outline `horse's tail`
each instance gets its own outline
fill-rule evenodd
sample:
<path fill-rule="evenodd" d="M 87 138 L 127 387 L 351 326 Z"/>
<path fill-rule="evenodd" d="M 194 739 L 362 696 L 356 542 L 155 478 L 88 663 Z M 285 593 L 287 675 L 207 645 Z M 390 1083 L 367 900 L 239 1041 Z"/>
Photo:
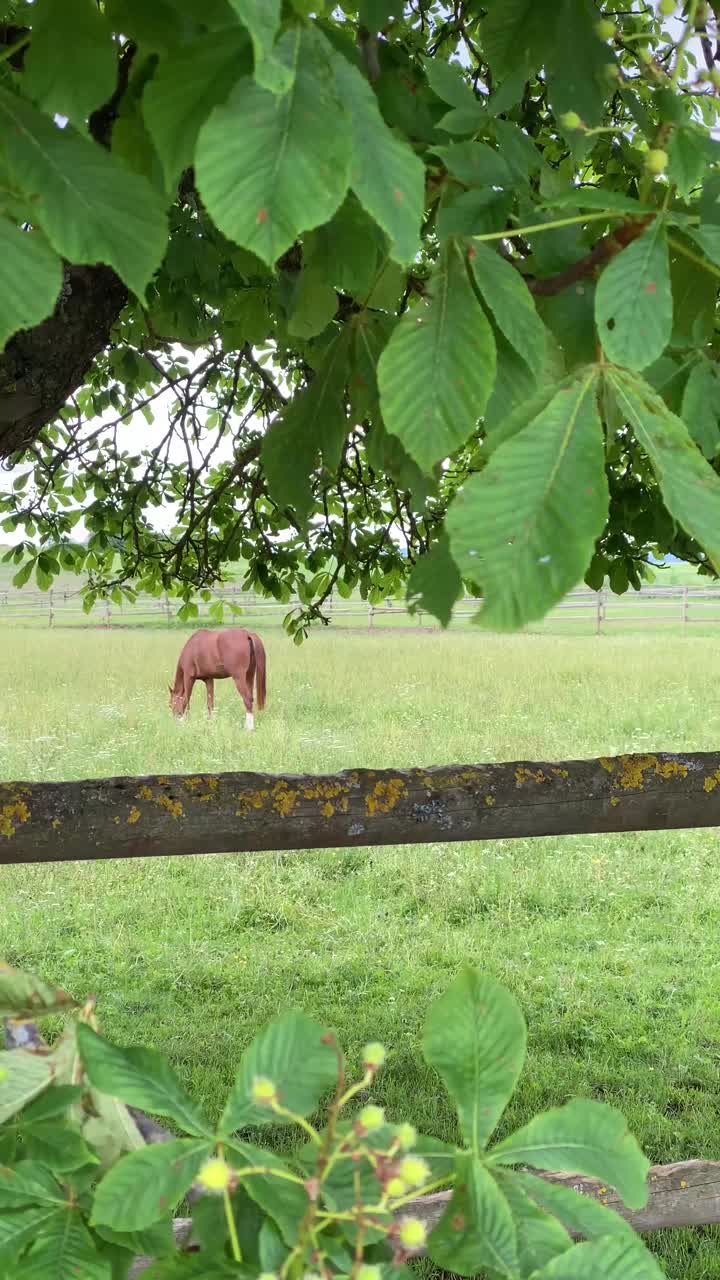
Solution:
<path fill-rule="evenodd" d="M 256 664 L 256 693 L 258 706 L 258 710 L 263 710 L 266 700 L 266 655 L 264 646 L 259 636 L 255 633 L 249 633 L 250 642 L 255 654 Z"/>

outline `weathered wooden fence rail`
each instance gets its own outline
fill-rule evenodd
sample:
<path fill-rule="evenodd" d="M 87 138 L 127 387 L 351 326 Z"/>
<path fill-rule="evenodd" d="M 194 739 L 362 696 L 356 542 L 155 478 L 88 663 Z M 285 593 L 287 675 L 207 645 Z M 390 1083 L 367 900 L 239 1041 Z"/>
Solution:
<path fill-rule="evenodd" d="M 122 777 L 70 782 L 11 782 L 0 784 L 0 864 L 362 846 L 499 839 L 720 826 L 720 753 L 633 754 L 559 763 L 518 762 L 389 770 L 352 770 L 324 776 L 228 773 L 175 776 Z"/>

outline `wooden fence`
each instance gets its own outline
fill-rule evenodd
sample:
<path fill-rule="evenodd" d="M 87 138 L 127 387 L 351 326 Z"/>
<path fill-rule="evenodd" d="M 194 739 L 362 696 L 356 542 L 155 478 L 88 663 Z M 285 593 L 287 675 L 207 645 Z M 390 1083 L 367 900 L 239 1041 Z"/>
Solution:
<path fill-rule="evenodd" d="M 321 777 L 235 773 L 102 779 L 73 782 L 11 782 L 0 784 L 0 865 L 133 857 L 381 845 L 387 844 L 484 840 L 720 826 L 720 753 L 647 754 L 562 762 L 527 762 L 375 771 L 359 769 Z M 648 1176 L 648 1203 L 643 1210 L 630 1213 L 606 1187 L 582 1177 L 544 1175 L 614 1206 L 638 1231 L 720 1223 L 720 1162 L 695 1160 L 653 1167 Z M 432 1226 L 443 1212 L 449 1194 L 442 1192 L 405 1205 Z M 170 1136 L 138 1112 L 137 1124 L 147 1141 L 161 1141 Z M 175 1222 L 178 1240 L 187 1240 L 191 1226 L 189 1219 Z"/>
<path fill-rule="evenodd" d="M 711 626 L 720 623 L 720 585 L 704 587 L 686 586 L 651 586 L 619 597 L 604 589 L 598 593 L 584 588 L 571 592 L 536 630 L 571 634 L 610 634 L 619 626 L 632 631 L 648 627 L 685 633 L 699 626 Z M 0 587 L 0 625 L 28 627 L 149 627 L 198 626 L 198 619 L 181 625 L 176 618 L 179 601 L 170 597 L 141 594 L 135 603 L 117 604 L 109 600 L 97 602 L 89 614 L 83 612 L 81 595 L 75 586 L 64 586 L 45 591 Z M 387 600 L 381 604 L 369 604 L 356 597 L 348 600 L 335 595 L 326 606 L 334 626 L 352 629 L 437 629 L 438 623 L 427 613 L 408 614 L 402 601 Z M 243 591 L 231 585 L 213 591 L 210 601 L 197 600 L 200 620 L 207 621 L 209 607 L 216 601 L 235 606 L 263 628 L 280 627 L 285 614 L 299 603 L 297 599 L 284 603 Z M 453 626 L 467 625 L 483 602 L 467 596 L 456 604 Z M 225 613 L 226 623 L 233 615 Z"/>

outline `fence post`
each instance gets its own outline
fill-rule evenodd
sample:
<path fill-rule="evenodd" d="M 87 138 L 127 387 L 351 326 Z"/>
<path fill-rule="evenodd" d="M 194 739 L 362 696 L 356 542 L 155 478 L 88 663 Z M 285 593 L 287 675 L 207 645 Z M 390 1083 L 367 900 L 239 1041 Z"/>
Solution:
<path fill-rule="evenodd" d="M 164 606 L 166 613 L 166 618 L 167 626 L 170 627 L 171 623 L 171 614 L 169 598 L 167 592 L 165 592 L 164 597 Z"/>
<path fill-rule="evenodd" d="M 689 605 L 688 592 L 688 587 L 686 584 L 683 589 L 682 607 L 683 629 L 683 635 L 687 633 Z"/>
<path fill-rule="evenodd" d="M 601 635 L 605 618 L 605 590 L 603 586 L 597 593 L 597 606 L 596 629 L 596 634 Z"/>
<path fill-rule="evenodd" d="M 111 609 L 109 597 L 105 597 L 104 605 L 105 607 L 105 625 L 110 628 L 111 624 Z"/>
<path fill-rule="evenodd" d="M 52 587 L 49 592 L 49 617 L 48 624 L 51 629 L 54 624 L 53 589 L 52 591 Z"/>
<path fill-rule="evenodd" d="M 369 601 L 368 606 L 368 630 L 372 630 L 374 626 L 374 606 Z"/>

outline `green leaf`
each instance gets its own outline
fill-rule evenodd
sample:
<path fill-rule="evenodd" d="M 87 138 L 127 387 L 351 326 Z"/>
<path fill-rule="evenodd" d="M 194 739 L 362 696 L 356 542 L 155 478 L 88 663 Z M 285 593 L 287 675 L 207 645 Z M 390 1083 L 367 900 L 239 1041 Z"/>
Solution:
<path fill-rule="evenodd" d="M 200 132 L 196 155 L 196 174 L 201 197 L 219 229 L 270 265 L 294 242 L 299 232 L 326 222 L 340 206 L 348 189 L 350 157 L 350 121 L 335 91 L 334 77 L 325 43 L 313 27 L 290 28 L 277 43 L 277 53 L 287 67 L 295 69 L 295 80 L 286 95 L 279 97 L 243 76 L 224 105 L 215 108 Z"/>
<path fill-rule="evenodd" d="M 706 168 L 707 161 L 704 145 L 705 138 L 702 130 L 689 126 L 672 129 L 668 147 L 668 178 L 677 187 L 679 196 L 686 199 L 700 183 Z"/>
<path fill-rule="evenodd" d="M 308 339 L 322 332 L 334 317 L 338 307 L 338 299 L 335 289 L 328 283 L 322 268 L 313 264 L 304 268 L 297 283 L 291 310 L 288 319 L 288 332 L 301 338 Z"/>
<path fill-rule="evenodd" d="M 320 1025 L 300 1012 L 290 1012 L 275 1021 L 257 1037 L 243 1055 L 233 1087 L 220 1123 L 219 1132 L 226 1136 L 250 1125 L 287 1124 L 287 1117 L 279 1116 L 268 1107 L 253 1102 L 252 1092 L 255 1079 L 259 1077 L 271 1080 L 275 1086 L 279 1104 L 285 1110 L 304 1117 L 316 1109 L 323 1094 L 335 1085 L 338 1072 L 338 1054 L 327 1041 L 327 1031 Z"/>
<path fill-rule="evenodd" d="M 87 1025 L 80 1023 L 77 1028 L 78 1045 L 88 1078 L 95 1088 L 128 1104 L 172 1119 L 187 1132 L 197 1136 L 212 1136 L 213 1131 L 193 1102 L 188 1098 L 174 1072 L 165 1059 L 156 1051 L 143 1048 L 118 1048 L 102 1038 Z"/>
<path fill-rule="evenodd" d="M 486 306 L 493 312 L 496 323 L 506 338 L 523 358 L 532 372 L 538 377 L 545 363 L 547 348 L 547 332 L 535 309 L 533 299 L 519 271 L 494 250 L 475 240 L 468 254 L 474 276 Z"/>
<path fill-rule="evenodd" d="M 567 380 L 532 422 L 496 448 L 483 472 L 470 478 L 451 505 L 446 521 L 453 556 L 464 576 L 482 583 L 484 603 L 478 619 L 485 626 L 509 631 L 541 617 L 582 579 L 606 520 L 608 501 L 603 435 L 596 402 L 597 374 L 593 367 L 572 380 Z"/>
<path fill-rule="evenodd" d="M 554 28 L 548 29 L 547 70 L 550 100 L 556 113 L 576 111 L 587 126 L 598 126 L 603 122 L 609 82 L 608 69 L 616 61 L 610 45 L 599 38 L 596 32 L 598 12 L 591 0 L 551 0 Z M 581 134 L 578 140 L 583 145 L 583 139 Z"/>
<path fill-rule="evenodd" d="M 529 1123 L 494 1147 L 488 1155 L 489 1164 L 525 1164 L 550 1171 L 579 1173 L 612 1185 L 630 1208 L 642 1208 L 648 1200 L 647 1177 L 649 1164 L 627 1127 L 624 1117 L 612 1107 L 595 1101 L 577 1099 L 559 1108 L 553 1108 L 533 1118 Z"/>
<path fill-rule="evenodd" d="M 22 1160 L 12 1167 L 0 1166 L 0 1210 L 13 1210 L 31 1206 L 56 1207 L 65 1207 L 67 1202 L 63 1190 L 49 1171 L 40 1164 L 27 1160 Z"/>
<path fill-rule="evenodd" d="M 377 383 L 377 365 L 394 327 L 394 319 L 382 314 L 363 311 L 352 317 L 351 371 L 349 385 L 351 412 L 355 421 L 359 422 L 368 417 L 375 418 L 379 410 L 379 395 Z"/>
<path fill-rule="evenodd" d="M 475 134 L 487 125 L 487 111 L 480 101 L 475 102 L 463 107 L 450 109 L 438 122 L 437 128 L 447 133 L 461 137 Z"/>
<path fill-rule="evenodd" d="M 171 0 L 154 0 L 151 6 L 144 0 L 103 0 L 106 17 L 114 32 L 132 39 L 140 45 L 144 52 L 162 53 L 176 45 L 179 39 L 188 34 L 187 25 L 180 19 L 179 6 Z M 203 17 L 207 17 L 208 4 L 204 4 Z"/>
<path fill-rule="evenodd" d="M 297 1241 L 298 1228 L 306 1212 L 308 1204 L 307 1192 L 302 1181 L 293 1181 L 287 1167 L 275 1154 L 229 1137 L 226 1142 L 227 1158 L 237 1169 L 262 1168 L 268 1172 L 243 1176 L 242 1185 L 246 1192 L 276 1224 L 287 1244 L 294 1246 Z"/>
<path fill-rule="evenodd" d="M 484 414 L 484 428 L 486 437 L 483 447 L 483 456 L 487 457 L 497 446 L 531 421 L 547 405 L 557 387 L 543 378 L 540 388 L 524 360 L 506 340 L 500 332 L 495 331 L 497 355 L 497 373 L 494 387 Z M 523 412 L 520 420 L 516 420 L 516 413 L 522 408 Z"/>
<path fill-rule="evenodd" d="M 358 301 L 364 302 L 370 294 L 387 259 L 387 240 L 383 232 L 366 212 L 354 194 L 350 193 L 331 221 L 307 234 L 303 243 L 303 259 L 306 266 L 322 267 L 326 280 L 341 292 L 346 293 Z"/>
<path fill-rule="evenodd" d="M 499 1186 L 510 1208 L 517 1236 L 519 1262 L 521 1275 L 530 1274 L 570 1247 L 572 1242 L 568 1233 L 558 1221 L 538 1207 L 526 1193 L 512 1172 L 499 1176 Z"/>
<path fill-rule="evenodd" d="M 393 259 L 402 264 L 412 263 L 420 247 L 420 229 L 424 209 L 425 187 L 425 169 L 423 163 L 406 142 L 392 132 L 383 119 L 373 90 L 357 68 L 333 48 L 331 54 L 336 78 L 338 94 L 351 118 L 352 138 L 351 186 L 361 203 L 390 239 Z"/>
<path fill-rule="evenodd" d="M 53 0 L 37 0 L 32 9 L 32 38 L 24 60 L 23 73 L 23 89 L 50 117 L 59 112 L 82 130 L 91 112 L 110 100 L 116 88 L 118 69 L 118 46 L 113 44 L 111 29 L 94 0 L 64 0 L 61 6 Z"/>
<path fill-rule="evenodd" d="M 3 1274 L 2 1267 L 15 1260 L 20 1249 L 40 1236 L 59 1211 L 55 1205 L 46 1207 L 32 1207 L 4 1213 L 0 1213 L 0 1274 Z"/>
<path fill-rule="evenodd" d="M 676 417 L 642 379 L 612 371 L 607 376 L 621 410 L 632 426 L 638 441 L 649 457 L 661 488 L 664 503 L 670 513 L 686 531 L 698 541 L 716 569 L 720 572 L 720 479 L 701 455 L 682 420 Z"/>
<path fill-rule="evenodd" d="M 280 24 L 281 0 L 230 0 L 231 5 L 250 34 L 252 40 L 255 58 L 254 78 L 258 85 L 276 94 L 285 94 L 293 86 L 294 68 L 280 56 L 275 56 L 273 49 Z"/>
<path fill-rule="evenodd" d="M 68 1126 L 50 1122 L 23 1125 L 21 1130 L 25 1150 L 30 1159 L 38 1161 L 57 1173 L 66 1173 L 73 1172 L 88 1165 L 97 1163 L 97 1158 L 77 1130 Z"/>
<path fill-rule="evenodd" d="M 494 0 L 483 23 L 483 48 L 495 75 L 502 79 L 518 70 L 525 72 L 536 69 L 543 63 L 549 40 L 548 28 L 552 26 L 552 15 L 556 0 Z"/>
<path fill-rule="evenodd" d="M 245 31 L 238 29 L 209 33 L 198 37 L 190 44 L 171 51 L 159 64 L 154 76 L 145 89 L 142 100 L 143 116 L 163 166 L 166 188 L 169 192 L 173 190 L 182 172 L 192 164 L 199 131 L 213 109 L 224 102 L 238 79 L 249 72 L 250 49 Z"/>
<path fill-rule="evenodd" d="M 464 108 L 469 105 L 474 106 L 477 101 L 470 85 L 463 74 L 463 70 L 459 63 L 448 63 L 441 57 L 427 57 L 424 62 L 425 71 L 430 88 L 441 100 L 456 108 Z"/>
<path fill-rule="evenodd" d="M 0 1052 L 0 1124 L 5 1121 L 24 1107 L 50 1085 L 52 1078 L 52 1069 L 45 1056 L 17 1049 Z"/>
<path fill-rule="evenodd" d="M 720 450 L 720 388 L 715 364 L 703 357 L 692 367 L 683 392 L 681 416 L 695 442 L 701 450 L 705 458 L 712 461 Z"/>
<path fill-rule="evenodd" d="M 449 541 L 446 534 L 442 533 L 431 549 L 418 560 L 409 578 L 407 593 L 408 605 L 412 613 L 420 609 L 428 611 L 440 621 L 443 627 L 447 627 L 451 621 L 453 607 L 462 590 L 462 581 L 457 567 L 450 553 Z"/>
<path fill-rule="evenodd" d="M 509 1205 L 496 1181 L 474 1155 L 458 1156 L 456 1186 L 445 1213 L 430 1235 L 427 1249 L 432 1261 L 445 1270 L 464 1276 L 473 1276 L 490 1268 L 493 1275 L 516 1277 L 518 1264 L 517 1235 Z"/>
<path fill-rule="evenodd" d="M 608 360 L 634 370 L 640 370 L 652 363 L 660 356 L 669 342 L 672 330 L 672 297 L 665 226 L 661 219 L 657 219 L 641 236 L 617 255 L 603 271 L 596 289 L 595 312 L 599 336 Z"/>
<path fill-rule="evenodd" d="M 13 179 L 33 201 L 34 214 L 57 254 L 75 264 L 103 262 L 112 267 L 140 299 L 163 257 L 167 241 L 167 225 L 162 199 L 146 179 L 123 168 L 104 148 L 76 133 L 70 126 L 62 130 L 20 98 L 0 89 L 0 134 L 8 168 Z"/>
<path fill-rule="evenodd" d="M 496 356 L 491 328 L 469 282 L 465 263 L 458 247 L 451 243 L 444 251 L 429 284 L 427 297 L 403 315 L 379 361 L 378 372 L 382 412 L 388 431 L 396 437 L 425 472 L 464 443 L 475 428 L 487 402 L 495 374 Z"/>
<path fill-rule="evenodd" d="M 33 328 L 47 318 L 53 311 L 62 283 L 62 270 L 60 260 L 39 234 L 21 230 L 0 215 L 0 351 L 11 336 L 20 330 Z"/>
<path fill-rule="evenodd" d="M 700 247 L 707 258 L 717 266 L 720 266 L 720 226 L 701 226 L 697 227 L 684 227 L 683 231 Z"/>
<path fill-rule="evenodd" d="M 635 1240 L 635 1233 L 632 1227 L 617 1213 L 592 1197 L 578 1193 L 570 1187 L 539 1178 L 529 1173 L 514 1171 L 511 1176 L 513 1183 L 520 1186 L 530 1199 L 561 1222 L 568 1231 L 588 1239 L 614 1235 Z"/>
<path fill-rule="evenodd" d="M 62 989 L 53 987 L 34 975 L 0 962 L 0 1018 L 34 1019 L 51 1012 L 66 1011 L 74 1007 L 76 1002 Z M 20 796 L 12 798 L 16 801 L 21 800 Z M 29 571 L 24 580 L 29 576 Z"/>
<path fill-rule="evenodd" d="M 142 1254 L 158 1258 L 166 1254 L 175 1254 L 175 1244 L 171 1220 L 169 1216 L 165 1221 L 159 1222 L 142 1231 L 118 1232 L 106 1226 L 97 1226 L 95 1229 L 100 1239 L 120 1246 L 136 1254 Z"/>
<path fill-rule="evenodd" d="M 671 278 L 673 297 L 673 331 L 671 340 L 673 347 L 686 347 L 703 346 L 712 339 L 714 328 L 717 291 L 717 280 L 706 268 L 702 261 L 693 261 L 670 244 Z"/>
<path fill-rule="evenodd" d="M 526 1029 L 522 1013 L 515 1000 L 499 982 L 466 967 L 443 996 L 432 1005 L 426 1019 L 423 1040 L 423 1054 L 427 1061 L 440 1075 L 457 1109 L 461 1134 L 468 1145 L 476 1153 L 483 1149 L 496 1126 L 514 1089 L 525 1059 Z M 446 1031 L 450 1025 L 454 1029 L 451 1037 Z"/>
<path fill-rule="evenodd" d="M 454 235 L 463 236 L 486 234 L 500 231 L 505 227 L 512 200 L 509 192 L 497 191 L 492 188 L 477 188 L 459 193 L 451 188 L 442 197 L 437 217 L 437 233 L 442 240 Z"/>
<path fill-rule="evenodd" d="M 664 1280 L 664 1273 L 653 1257 L 638 1238 L 631 1241 L 611 1238 L 576 1245 L 533 1275 L 535 1280 L 616 1280 L 620 1277 L 624 1280 Z"/>
<path fill-rule="evenodd" d="M 152 1145 L 126 1155 L 106 1173 L 96 1189 L 91 1223 L 104 1225 L 121 1232 L 143 1230 L 168 1217 L 188 1190 L 203 1164 L 212 1155 L 213 1143 L 196 1139 L 177 1139 Z"/>
<path fill-rule="evenodd" d="M 110 1264 L 97 1253 L 93 1240 L 76 1211 L 67 1209 L 64 1213 L 58 1213 L 45 1225 L 41 1235 L 15 1271 L 16 1280 L 47 1280 L 51 1277 L 63 1280 L 67 1277 L 80 1277 L 84 1280 L 111 1280 Z"/>
<path fill-rule="evenodd" d="M 466 141 L 433 148 L 433 153 L 439 156 L 449 173 L 467 186 L 474 187 L 499 187 L 512 186 L 512 174 L 501 153 L 482 141 Z"/>
<path fill-rule="evenodd" d="M 39 1097 L 25 1108 L 22 1114 L 22 1123 L 40 1123 L 65 1115 L 69 1108 L 75 1105 L 83 1095 L 83 1086 L 63 1085 L 54 1084 Z"/>
<path fill-rule="evenodd" d="M 351 331 L 347 327 L 333 342 L 309 386 L 298 392 L 267 432 L 263 441 L 262 457 L 270 491 L 277 505 L 293 507 L 301 519 L 305 519 L 311 508 L 313 499 L 309 478 L 311 472 L 316 469 L 318 452 L 322 451 L 324 464 L 330 469 L 336 469 L 348 429 L 344 397 L 348 368 L 348 351 Z"/>

